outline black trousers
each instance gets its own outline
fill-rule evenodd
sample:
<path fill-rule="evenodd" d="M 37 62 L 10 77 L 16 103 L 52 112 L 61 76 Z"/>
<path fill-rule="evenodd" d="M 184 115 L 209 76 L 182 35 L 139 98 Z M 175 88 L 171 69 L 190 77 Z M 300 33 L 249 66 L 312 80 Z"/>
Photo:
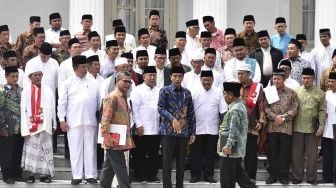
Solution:
<path fill-rule="evenodd" d="M 107 149 L 106 152 L 105 160 L 102 169 L 100 179 L 100 186 L 103 188 L 111 188 L 112 181 L 115 175 L 116 175 L 119 185 L 120 188 L 131 188 L 130 182 L 129 181 L 129 177 L 127 169 L 125 157 L 124 152 L 123 150 L 115 150 Z"/>
<path fill-rule="evenodd" d="M 322 175 L 324 180 L 331 181 L 336 181 L 336 143 L 334 139 L 326 138 L 322 138 L 323 156 L 323 170 Z"/>
<path fill-rule="evenodd" d="M 185 168 L 184 164 L 186 152 L 186 147 L 188 143 L 188 139 L 183 137 L 171 136 L 162 136 L 163 160 L 163 188 L 172 188 L 171 174 L 172 168 L 172 160 L 174 152 L 176 151 L 176 188 L 183 188 L 184 172 L 184 168 Z"/>
<path fill-rule="evenodd" d="M 21 164 L 21 160 L 23 147 L 23 141 L 24 143 L 23 137 L 20 136 L 22 135 L 11 135 L 13 136 L 5 137 L 0 137 L 0 158 L 1 170 L 3 175 L 3 179 L 6 180 L 12 178 L 21 178 L 22 174 Z"/>
<path fill-rule="evenodd" d="M 133 149 L 132 154 L 132 160 L 133 167 L 135 171 L 135 178 L 139 180 L 151 179 L 156 178 L 159 166 L 159 158 L 158 153 L 160 145 L 160 136 L 158 135 L 144 135 L 140 137 L 134 134 L 133 139 L 135 143 L 136 147 L 136 148 Z"/>
<path fill-rule="evenodd" d="M 257 162 L 258 142 L 258 137 L 259 136 L 248 133 L 247 135 L 246 152 L 244 160 L 245 168 L 248 174 L 251 179 L 256 179 L 257 167 Z"/>
<path fill-rule="evenodd" d="M 220 180 L 221 188 L 235 188 L 235 183 L 237 182 L 241 188 L 252 188 L 256 187 L 252 181 L 251 181 L 242 165 L 242 158 L 237 158 L 221 157 L 220 172 Z"/>
<path fill-rule="evenodd" d="M 268 155 L 270 166 L 270 177 L 274 179 L 288 180 L 290 164 L 291 160 L 292 142 L 292 136 L 290 135 L 285 134 L 281 133 L 268 133 L 267 137 L 268 143 L 268 148 L 269 150 Z"/>
<path fill-rule="evenodd" d="M 204 173 L 203 174 L 204 178 L 209 178 L 214 176 L 214 164 L 216 153 L 218 137 L 218 135 L 213 135 L 206 134 L 202 135 L 196 135 L 196 139 L 194 143 L 191 146 L 191 154 L 190 158 L 191 172 L 191 176 L 194 177 L 200 178 L 202 170 L 202 168 L 204 169 Z"/>

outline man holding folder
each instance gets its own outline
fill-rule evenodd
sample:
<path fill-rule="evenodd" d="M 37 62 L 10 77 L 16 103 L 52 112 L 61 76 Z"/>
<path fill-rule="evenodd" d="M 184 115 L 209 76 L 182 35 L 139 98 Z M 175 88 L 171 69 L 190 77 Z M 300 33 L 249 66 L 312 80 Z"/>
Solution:
<path fill-rule="evenodd" d="M 103 109 L 101 125 L 101 132 L 104 138 L 103 146 L 106 152 L 105 160 L 103 164 L 100 180 L 100 184 L 102 188 L 110 188 L 111 186 L 114 175 L 116 175 L 118 180 L 119 186 L 123 188 L 132 188 L 129 182 L 129 178 L 124 153 L 125 150 L 133 149 L 134 144 L 130 134 L 130 115 L 131 111 L 128 105 L 127 100 L 127 93 L 130 88 L 132 83 L 131 79 L 131 75 L 127 72 L 118 72 L 115 76 L 116 82 L 116 86 L 113 92 L 112 92 L 104 99 L 103 104 Z M 117 129 L 122 130 L 121 125 L 127 127 L 126 132 L 111 133 Z M 122 141 L 122 137 L 126 136 L 126 140 Z"/>

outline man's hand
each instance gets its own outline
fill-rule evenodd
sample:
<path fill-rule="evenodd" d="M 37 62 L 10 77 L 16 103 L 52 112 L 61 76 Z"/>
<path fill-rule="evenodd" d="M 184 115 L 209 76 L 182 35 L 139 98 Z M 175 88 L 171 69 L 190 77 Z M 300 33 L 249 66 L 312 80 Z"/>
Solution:
<path fill-rule="evenodd" d="M 259 122 L 258 122 L 255 127 L 256 130 L 259 131 L 263 128 L 263 124 Z"/>
<path fill-rule="evenodd" d="M 321 137 L 323 134 L 323 129 L 321 128 L 319 128 L 316 133 L 317 138 L 318 137 Z"/>
<path fill-rule="evenodd" d="M 182 133 L 181 132 L 181 126 L 179 122 L 175 119 L 174 119 L 172 123 L 174 131 L 175 132 L 178 134 Z"/>
<path fill-rule="evenodd" d="M 139 126 L 141 127 L 136 128 L 136 132 L 139 137 L 143 136 L 144 130 L 143 126 Z"/>
<path fill-rule="evenodd" d="M 188 143 L 191 144 L 193 144 L 194 143 L 196 138 L 195 135 L 191 135 Z"/>
<path fill-rule="evenodd" d="M 224 151 L 222 152 L 226 155 L 230 155 L 232 152 L 231 147 L 229 147 L 225 146 L 222 151 Z"/>
<path fill-rule="evenodd" d="M 60 126 L 62 131 L 65 132 L 67 132 L 69 129 L 69 127 L 67 123 L 63 121 L 61 123 L 60 121 Z"/>
<path fill-rule="evenodd" d="M 8 131 L 5 129 L 1 130 L 0 131 L 0 137 L 8 137 Z"/>
<path fill-rule="evenodd" d="M 283 116 L 279 115 L 278 115 L 275 117 L 275 121 L 274 122 L 276 126 L 278 126 L 284 122 L 283 120 Z"/>

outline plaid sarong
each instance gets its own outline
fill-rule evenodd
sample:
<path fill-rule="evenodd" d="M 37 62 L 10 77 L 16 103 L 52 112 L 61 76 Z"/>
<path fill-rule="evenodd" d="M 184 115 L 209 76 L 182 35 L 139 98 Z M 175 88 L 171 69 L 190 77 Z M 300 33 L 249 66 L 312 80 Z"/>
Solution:
<path fill-rule="evenodd" d="M 42 175 L 49 175 L 53 177 L 54 175 L 53 149 L 52 144 L 52 136 L 47 133 L 44 130 L 43 132 L 33 135 L 28 138 L 25 138 L 23 150 L 22 157 L 21 167 L 25 170 L 26 170 L 30 172 Z"/>

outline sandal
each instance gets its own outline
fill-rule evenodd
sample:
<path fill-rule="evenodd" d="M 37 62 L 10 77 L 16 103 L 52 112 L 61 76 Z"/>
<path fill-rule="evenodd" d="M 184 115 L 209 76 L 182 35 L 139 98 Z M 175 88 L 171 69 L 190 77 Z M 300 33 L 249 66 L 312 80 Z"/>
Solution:
<path fill-rule="evenodd" d="M 35 177 L 33 176 L 29 176 L 26 181 L 27 184 L 31 184 L 35 183 Z"/>

